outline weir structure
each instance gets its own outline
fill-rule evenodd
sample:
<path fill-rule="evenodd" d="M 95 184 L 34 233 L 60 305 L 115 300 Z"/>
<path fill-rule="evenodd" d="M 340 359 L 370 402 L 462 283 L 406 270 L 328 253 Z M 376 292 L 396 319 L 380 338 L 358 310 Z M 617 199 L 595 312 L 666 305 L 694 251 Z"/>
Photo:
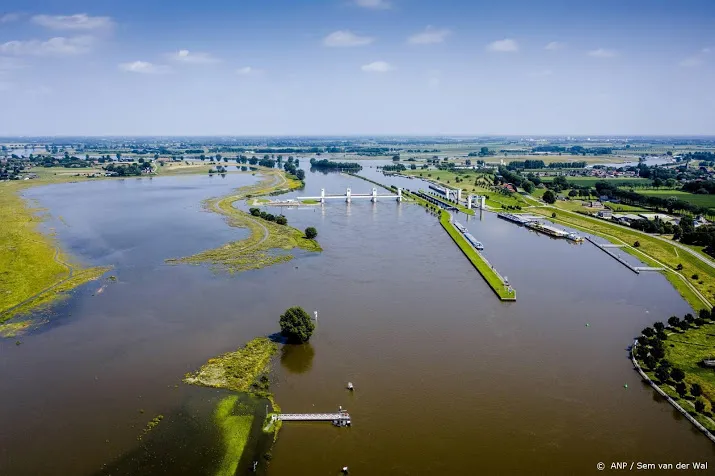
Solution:
<path fill-rule="evenodd" d="M 370 199 L 373 203 L 377 202 L 378 198 L 389 198 L 394 199 L 398 202 L 402 202 L 402 189 L 397 187 L 397 194 L 382 195 L 378 195 L 377 188 L 372 188 L 372 192 L 369 194 L 353 194 L 351 188 L 348 187 L 345 194 L 326 194 L 325 188 L 322 188 L 320 196 L 312 196 L 297 197 L 298 200 L 318 200 L 323 204 L 328 199 L 344 199 L 346 203 L 351 203 L 352 199 Z"/>

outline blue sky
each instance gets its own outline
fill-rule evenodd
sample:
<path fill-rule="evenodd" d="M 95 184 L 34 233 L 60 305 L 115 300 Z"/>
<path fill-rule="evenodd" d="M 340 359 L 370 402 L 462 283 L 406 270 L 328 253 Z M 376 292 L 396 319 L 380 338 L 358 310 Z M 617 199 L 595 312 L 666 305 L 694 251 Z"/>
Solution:
<path fill-rule="evenodd" d="M 0 135 L 259 135 L 416 134 L 715 134 L 715 2 L 708 0 L 551 1 L 363 0 L 247 0 L 188 2 L 122 1 L 4 1 L 0 9 Z"/>

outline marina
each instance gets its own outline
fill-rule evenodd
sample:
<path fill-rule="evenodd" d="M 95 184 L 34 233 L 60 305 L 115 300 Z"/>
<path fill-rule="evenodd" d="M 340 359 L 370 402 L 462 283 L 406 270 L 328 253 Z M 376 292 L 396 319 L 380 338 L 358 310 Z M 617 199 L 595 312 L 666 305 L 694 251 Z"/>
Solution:
<path fill-rule="evenodd" d="M 497 216 L 502 219 L 524 226 L 538 232 L 557 238 L 564 238 L 579 243 L 584 242 L 583 238 L 575 233 L 564 230 L 561 230 L 552 226 L 544 224 L 532 217 L 524 216 L 524 217 L 513 214 L 503 213 L 498 213 Z"/>

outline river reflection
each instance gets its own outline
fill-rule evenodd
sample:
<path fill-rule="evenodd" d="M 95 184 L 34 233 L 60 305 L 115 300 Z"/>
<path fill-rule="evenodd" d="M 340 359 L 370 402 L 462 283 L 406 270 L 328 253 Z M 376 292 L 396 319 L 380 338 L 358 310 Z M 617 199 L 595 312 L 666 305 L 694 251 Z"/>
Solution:
<path fill-rule="evenodd" d="M 301 374 L 311 370 L 315 354 L 314 347 L 309 343 L 300 345 L 288 344 L 282 346 L 280 356 L 281 366 L 290 373 Z"/>

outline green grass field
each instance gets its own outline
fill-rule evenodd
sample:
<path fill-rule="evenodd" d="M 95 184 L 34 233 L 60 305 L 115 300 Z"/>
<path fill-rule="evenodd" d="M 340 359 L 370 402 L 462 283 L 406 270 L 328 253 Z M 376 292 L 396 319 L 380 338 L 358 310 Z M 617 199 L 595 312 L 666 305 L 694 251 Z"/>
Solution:
<path fill-rule="evenodd" d="M 652 369 L 647 369 L 643 361 L 639 361 L 640 365 L 653 382 L 658 383 L 659 387 L 700 422 L 704 426 L 712 432 L 715 431 L 715 424 L 712 413 L 715 408 L 715 371 L 711 368 L 701 367 L 700 363 L 706 358 L 711 358 L 715 356 L 715 324 L 707 323 L 699 327 L 692 327 L 684 331 L 670 328 L 666 329 L 667 338 L 664 342 L 665 346 L 665 358 L 674 368 L 678 368 L 684 371 L 688 392 L 682 396 L 677 393 L 672 382 L 664 383 L 659 381 Z M 701 398 L 705 405 L 704 413 L 696 413 L 694 403 L 696 399 L 690 392 L 693 384 L 699 384 L 702 390 L 702 396 L 697 398 Z"/>
<path fill-rule="evenodd" d="M 38 179 L 0 183 L 0 264 L 0 324 L 19 313 L 26 312 L 37 306 L 48 304 L 60 294 L 96 278 L 106 271 L 106 268 L 94 268 L 84 271 L 59 249 L 52 236 L 41 233 L 37 228 L 43 220 L 39 210 L 31 208 L 20 196 L 23 190 L 32 186 L 75 181 L 79 178 L 69 175 L 57 175 L 50 169 L 37 169 Z M 68 169 L 54 169 L 58 173 Z M 71 269 L 75 274 L 69 279 Z"/>
<path fill-rule="evenodd" d="M 638 189 L 637 193 L 648 196 L 655 196 L 665 198 L 674 197 L 697 206 L 709 208 L 715 208 L 715 195 L 693 194 L 679 190 L 665 189 Z"/>

